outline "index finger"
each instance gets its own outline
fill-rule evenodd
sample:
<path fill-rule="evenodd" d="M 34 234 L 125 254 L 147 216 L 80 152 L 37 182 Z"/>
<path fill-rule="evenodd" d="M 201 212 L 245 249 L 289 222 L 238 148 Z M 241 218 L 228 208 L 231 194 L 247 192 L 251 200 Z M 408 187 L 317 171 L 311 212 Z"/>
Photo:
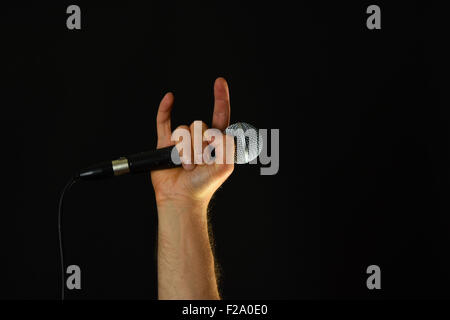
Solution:
<path fill-rule="evenodd" d="M 157 144 L 157 148 L 162 148 L 168 146 L 172 144 L 171 139 L 171 112 L 173 105 L 174 99 L 173 94 L 169 92 L 163 98 L 160 103 L 157 114 L 156 121 L 158 141 Z"/>
<path fill-rule="evenodd" d="M 223 131 L 229 126 L 230 120 L 230 102 L 229 91 L 227 83 L 224 78 L 220 77 L 216 79 L 214 86 L 214 96 L 215 100 L 214 105 L 214 109 L 212 123 L 212 128 L 216 128 Z"/>

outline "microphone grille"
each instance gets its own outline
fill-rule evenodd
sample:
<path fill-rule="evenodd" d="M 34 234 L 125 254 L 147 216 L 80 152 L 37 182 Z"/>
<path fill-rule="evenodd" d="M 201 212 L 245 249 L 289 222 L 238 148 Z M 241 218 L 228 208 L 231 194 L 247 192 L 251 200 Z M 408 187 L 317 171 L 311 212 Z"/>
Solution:
<path fill-rule="evenodd" d="M 262 151 L 262 140 L 259 133 L 258 129 L 251 125 L 247 123 L 243 122 L 239 122 L 231 125 L 225 130 L 226 134 L 234 136 L 235 144 L 235 155 L 234 160 L 236 164 L 244 164 L 256 159 Z"/>

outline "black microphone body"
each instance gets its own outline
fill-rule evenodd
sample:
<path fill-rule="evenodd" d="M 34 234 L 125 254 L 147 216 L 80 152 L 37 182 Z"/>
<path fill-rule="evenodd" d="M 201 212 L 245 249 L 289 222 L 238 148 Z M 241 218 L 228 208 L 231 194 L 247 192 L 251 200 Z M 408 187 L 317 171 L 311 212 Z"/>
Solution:
<path fill-rule="evenodd" d="M 181 161 L 175 146 L 171 146 L 164 148 L 130 155 L 108 162 L 103 162 L 80 171 L 77 176 L 84 180 L 95 180 L 132 173 L 140 173 L 154 170 L 167 169 L 181 166 Z"/>
<path fill-rule="evenodd" d="M 75 177 L 85 180 L 97 180 L 126 174 L 148 172 L 154 170 L 167 169 L 181 166 L 181 160 L 176 145 L 164 148 L 135 154 L 120 158 L 112 161 L 100 163 L 80 171 Z M 235 139 L 235 156 L 234 160 L 236 164 L 248 163 L 257 157 L 261 151 L 262 145 L 258 134 L 256 128 L 244 122 L 231 125 L 227 128 L 225 133 L 233 135 Z M 254 134 L 247 137 L 247 132 Z M 214 156 L 214 150 L 212 150 L 210 155 Z"/>

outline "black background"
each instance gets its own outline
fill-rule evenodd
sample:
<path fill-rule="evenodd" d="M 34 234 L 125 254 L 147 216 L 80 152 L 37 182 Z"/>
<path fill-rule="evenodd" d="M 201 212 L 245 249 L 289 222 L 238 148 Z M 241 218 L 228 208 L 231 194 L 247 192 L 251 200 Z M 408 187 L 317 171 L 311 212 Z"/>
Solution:
<path fill-rule="evenodd" d="M 59 266 L 57 234 L 57 200 L 62 187 L 73 172 L 92 163 L 154 148 L 156 107 L 165 92 L 174 91 L 176 102 L 173 112 L 173 127 L 200 119 L 210 124 L 213 107 L 213 81 L 220 75 L 229 81 L 232 105 L 231 122 L 246 121 L 260 128 L 280 128 L 280 170 L 276 176 L 260 176 L 258 166 L 239 166 L 213 199 L 211 214 L 216 257 L 222 269 L 221 286 L 224 298 L 241 299 L 392 298 L 449 298 L 450 275 L 449 160 L 449 123 L 447 75 L 444 68 L 445 10 L 429 1 L 352 2 L 240 3 L 210 1 L 202 5 L 185 1 L 132 3 L 69 3 L 81 5 L 83 30 L 71 31 L 66 28 L 66 3 L 3 6 L 1 18 L 4 88 L 1 100 L 3 127 L 7 128 L 9 171 L 15 173 L 6 193 L 13 206 L 4 212 L 13 217 L 12 227 L 5 223 L 3 260 L 8 272 L 2 274 L 1 298 L 59 299 Z M 66 264 L 78 264 L 82 270 L 82 291 L 68 292 L 68 299 L 156 299 L 156 210 L 150 177 L 141 175 L 75 185 L 66 197 L 65 220 Z M 366 267 L 374 263 L 382 267 L 382 290 L 372 292 L 366 288 Z M 382 30 L 366 29 L 366 7 L 378 3 L 382 13 Z"/>

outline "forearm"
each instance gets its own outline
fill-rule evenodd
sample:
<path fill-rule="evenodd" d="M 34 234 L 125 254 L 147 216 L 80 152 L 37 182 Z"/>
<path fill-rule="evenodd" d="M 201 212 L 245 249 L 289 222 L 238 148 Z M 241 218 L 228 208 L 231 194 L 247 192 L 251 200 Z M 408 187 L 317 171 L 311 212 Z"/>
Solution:
<path fill-rule="evenodd" d="M 214 259 L 208 235 L 207 205 L 183 205 L 171 203 L 171 204 L 158 205 L 158 299 L 219 299 L 214 263 Z"/>

